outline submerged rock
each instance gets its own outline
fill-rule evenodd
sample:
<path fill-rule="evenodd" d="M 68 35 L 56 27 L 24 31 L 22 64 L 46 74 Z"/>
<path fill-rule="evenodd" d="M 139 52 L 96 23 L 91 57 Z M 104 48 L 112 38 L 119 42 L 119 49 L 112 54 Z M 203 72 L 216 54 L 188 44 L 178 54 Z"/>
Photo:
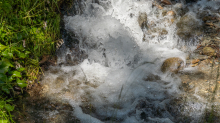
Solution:
<path fill-rule="evenodd" d="M 154 34 L 163 35 L 167 35 L 168 33 L 168 31 L 166 29 L 162 28 L 150 28 L 148 31 L 149 34 Z"/>
<path fill-rule="evenodd" d="M 65 82 L 65 79 L 63 77 L 59 76 L 58 78 L 57 76 L 55 83 L 55 87 L 58 88 L 62 86 Z"/>
<path fill-rule="evenodd" d="M 186 15 L 182 17 L 181 17 L 180 21 L 176 24 L 178 28 L 177 33 L 178 36 L 183 39 L 186 40 L 197 35 L 200 35 L 201 33 L 201 25 L 199 21 L 197 20 L 196 19 L 194 16 L 190 15 Z"/>
<path fill-rule="evenodd" d="M 145 13 L 139 13 L 138 21 L 139 25 L 142 29 L 147 27 L 147 14 Z"/>
<path fill-rule="evenodd" d="M 164 72 L 168 72 L 168 71 L 173 73 L 177 73 L 179 70 L 183 69 L 184 65 L 184 61 L 180 58 L 176 57 L 171 57 L 173 58 L 169 58 L 164 61 L 161 67 L 161 71 Z"/>
<path fill-rule="evenodd" d="M 142 79 L 145 81 L 152 81 L 161 80 L 161 77 L 157 75 L 151 74 L 150 74 L 146 77 Z"/>

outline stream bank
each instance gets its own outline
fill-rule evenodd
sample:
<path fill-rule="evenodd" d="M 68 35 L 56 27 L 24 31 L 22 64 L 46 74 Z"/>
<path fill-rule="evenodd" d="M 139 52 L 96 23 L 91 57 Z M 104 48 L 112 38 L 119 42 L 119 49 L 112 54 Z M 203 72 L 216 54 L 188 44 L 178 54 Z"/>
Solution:
<path fill-rule="evenodd" d="M 118 88 L 111 83 L 105 89 L 103 79 L 91 72 L 96 70 L 105 69 L 102 66 L 109 68 L 114 65 L 106 61 L 99 66 L 99 59 L 92 58 L 90 53 L 83 49 L 88 48 L 94 48 L 98 47 L 93 41 L 89 36 L 85 35 L 82 28 L 81 36 L 70 32 L 79 27 L 71 28 L 63 22 L 66 28 L 63 28 L 64 43 L 59 49 L 57 54 L 58 58 L 55 66 L 51 66 L 45 74 L 40 83 L 28 91 L 30 97 L 25 97 L 27 108 L 20 106 L 24 111 L 27 119 L 22 118 L 16 119 L 25 122 L 31 121 L 40 122 L 59 122 L 63 121 L 68 122 L 123 122 L 158 122 L 215 122 L 219 121 L 219 96 L 218 85 L 219 81 L 218 77 L 219 69 L 219 29 L 218 25 L 220 20 L 219 15 L 219 9 L 207 7 L 198 12 L 196 17 L 188 11 L 195 10 L 195 6 L 201 7 L 199 3 L 189 3 L 186 5 L 176 2 L 173 7 L 159 3 L 155 6 L 151 3 L 146 5 L 147 7 L 152 6 L 153 16 L 152 20 L 150 13 L 142 14 L 140 18 L 138 12 L 128 15 L 141 19 L 134 19 L 138 25 L 136 30 L 141 30 L 143 36 L 139 37 L 134 34 L 134 36 L 141 40 L 140 45 L 143 42 L 155 44 L 159 44 L 164 41 L 166 46 L 167 40 L 163 40 L 172 32 L 165 27 L 159 28 L 158 23 L 168 21 L 168 27 L 173 25 L 177 31 L 178 41 L 177 46 L 168 45 L 168 48 L 176 48 L 185 54 L 184 60 L 185 68 L 176 74 L 172 74 L 168 73 L 162 74 L 160 69 L 163 61 L 167 59 L 165 57 L 160 60 L 152 60 L 150 64 L 144 64 L 140 68 L 138 64 L 142 56 L 134 54 L 135 60 L 127 62 L 125 59 L 126 65 L 119 66 L 125 68 L 129 66 L 125 73 L 121 72 L 119 77 L 112 73 L 119 81 Z M 74 1 L 76 6 L 81 9 L 72 8 L 74 11 L 71 16 L 80 15 L 84 16 L 78 17 L 83 21 L 83 17 L 87 14 L 83 15 L 84 2 Z M 112 21 L 119 26 L 126 26 L 130 27 L 124 19 L 119 21 L 125 25 L 118 24 L 118 20 L 106 17 L 100 23 L 105 25 L 105 19 L 111 24 Z M 97 10 L 96 5 L 103 5 L 108 10 L 109 4 L 95 1 L 90 4 L 92 9 Z M 128 104 L 122 105 L 127 100 L 122 100 L 118 104 L 114 95 L 120 96 L 119 101 L 122 97 L 132 102 L 131 107 L 127 109 Z M 113 95 L 95 91 L 102 87 L 107 92 L 112 89 Z M 124 80 L 131 85 L 132 89 L 125 85 L 119 84 L 124 82 L 123 76 L 129 78 Z M 113 39 L 123 40 L 111 33 L 109 40 Z M 134 38 L 126 38 L 131 45 L 140 46 L 132 42 Z M 108 47 L 99 51 L 105 53 L 106 58 L 108 54 Z M 123 38 L 130 36 L 129 31 L 121 34 Z M 124 89 L 128 88 L 132 90 L 132 93 L 128 91 L 123 95 Z M 89 61 L 84 60 L 88 58 L 98 61 L 93 63 Z M 144 90 L 138 94 L 133 88 Z M 143 74 L 144 78 L 137 76 L 133 73 Z M 118 111 L 115 115 L 102 112 L 113 112 Z M 104 76 L 108 73 L 104 70 L 100 76 Z M 126 95 L 127 93 L 134 97 L 129 99 Z M 115 16 L 112 14 L 116 19 L 118 14 L 115 9 Z M 127 2 L 121 2 L 122 5 L 127 5 Z M 81 40 L 89 44 L 81 44 Z M 154 15 L 161 18 L 156 20 Z M 93 65 L 85 67 L 87 63 Z M 99 100 L 95 104 L 93 99 Z M 207 5 L 214 1 L 209 2 L 205 1 Z M 164 7 L 161 12 L 160 8 L 158 6 Z M 98 16 L 99 11 L 93 15 Z M 66 22 L 72 18 L 64 19 Z M 117 6 L 117 2 L 111 4 Z M 147 49 L 150 53 L 152 49 Z M 147 87 L 146 91 L 142 87 Z M 119 30 L 125 31 L 120 27 Z M 76 10 L 82 10 L 75 13 Z M 171 44 L 176 42 L 167 42 Z M 135 52 L 140 49 L 134 49 Z M 101 59 L 104 57 L 95 57 Z M 85 71 L 91 67 L 91 70 Z M 141 1 L 144 5 L 145 1 Z M 81 67 L 77 67 L 78 63 Z M 102 107 L 110 107 L 105 109 Z M 115 62 L 119 64 L 122 62 Z M 142 4 L 137 2 L 138 5 Z M 113 100 L 107 98 L 113 98 Z M 157 66 L 152 65 L 157 64 Z"/>

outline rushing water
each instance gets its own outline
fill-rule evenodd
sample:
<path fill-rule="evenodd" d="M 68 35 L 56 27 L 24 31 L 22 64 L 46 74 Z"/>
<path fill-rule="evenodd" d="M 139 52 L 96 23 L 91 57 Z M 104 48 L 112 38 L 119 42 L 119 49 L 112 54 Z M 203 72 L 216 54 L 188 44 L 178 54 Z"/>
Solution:
<path fill-rule="evenodd" d="M 154 123 L 167 123 L 178 122 L 177 115 L 169 108 L 173 99 L 177 98 L 184 92 L 179 89 L 181 85 L 181 79 L 175 74 L 161 72 L 161 66 L 164 60 L 171 57 L 179 57 L 185 61 L 187 55 L 186 51 L 194 50 L 198 41 L 195 39 L 187 42 L 188 45 L 185 50 L 181 48 L 186 42 L 177 35 L 177 24 L 181 17 L 179 10 L 185 6 L 184 2 L 179 2 L 171 6 L 167 6 L 162 10 L 152 6 L 153 0 L 86 0 L 73 5 L 80 7 L 80 11 L 73 16 L 64 16 L 65 28 L 69 34 L 79 41 L 78 45 L 73 43 L 76 47 L 70 48 L 63 46 L 58 59 L 58 63 L 67 62 L 67 57 L 71 56 L 70 61 L 77 61 L 79 64 L 71 65 L 63 64 L 59 66 L 51 67 L 42 81 L 44 88 L 43 92 L 50 98 L 69 103 L 73 107 L 74 111 L 73 115 L 79 119 L 83 123 L 121 122 L 124 123 L 140 123 L 145 122 Z M 208 6 L 213 6 L 214 9 L 219 7 L 212 1 L 208 2 L 203 0 L 188 8 L 191 8 L 184 13 L 191 18 L 189 22 L 193 26 L 201 26 L 201 21 L 196 16 L 196 12 L 201 10 Z M 187 115 L 200 118 L 200 112 L 204 111 L 204 106 L 199 104 L 194 104 L 195 112 Z M 139 27 L 138 18 L 144 12 L 147 16 L 147 26 Z M 175 15 L 164 15 L 163 13 L 172 10 L 177 14 Z"/>

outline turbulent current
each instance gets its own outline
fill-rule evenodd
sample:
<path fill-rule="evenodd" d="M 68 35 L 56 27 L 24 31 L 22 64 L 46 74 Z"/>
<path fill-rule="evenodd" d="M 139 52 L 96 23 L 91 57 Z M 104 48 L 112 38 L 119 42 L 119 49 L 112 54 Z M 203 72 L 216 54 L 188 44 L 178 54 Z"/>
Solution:
<path fill-rule="evenodd" d="M 171 72 L 161 72 L 161 66 L 165 60 L 172 57 L 177 57 L 183 60 L 183 65 L 186 64 L 187 51 L 195 50 L 198 43 L 197 39 L 200 35 L 193 37 L 193 36 L 186 41 L 178 35 L 177 27 L 181 17 L 183 15 L 180 11 L 186 6 L 192 3 L 186 3 L 182 0 L 171 5 L 167 5 L 160 9 L 155 1 L 151 0 L 84 0 L 75 2 L 74 6 L 78 6 L 80 11 L 73 15 L 64 17 L 65 29 L 71 37 L 79 42 L 73 41 L 67 42 L 73 45 L 70 47 L 63 45 L 58 52 L 58 66 L 51 66 L 41 82 L 44 86 L 43 93 L 49 98 L 68 103 L 72 106 L 73 110 L 72 115 L 78 119 L 81 123 L 109 123 L 113 122 L 128 123 L 140 123 L 144 122 L 151 123 L 162 123 L 185 122 L 183 116 L 193 117 L 190 122 L 196 122 L 201 116 L 204 109 L 204 105 L 193 105 L 199 110 L 195 110 L 190 115 L 178 110 L 178 106 L 173 105 L 174 100 L 179 98 L 184 92 L 181 88 L 181 79 L 175 74 Z M 183 11 L 185 16 L 191 18 L 189 25 L 198 27 L 202 24 L 201 20 L 197 19 L 196 12 L 201 11 L 207 6 L 212 6 L 213 9 L 218 8 L 214 1 L 201 0 L 195 4 L 191 5 L 187 11 Z"/>

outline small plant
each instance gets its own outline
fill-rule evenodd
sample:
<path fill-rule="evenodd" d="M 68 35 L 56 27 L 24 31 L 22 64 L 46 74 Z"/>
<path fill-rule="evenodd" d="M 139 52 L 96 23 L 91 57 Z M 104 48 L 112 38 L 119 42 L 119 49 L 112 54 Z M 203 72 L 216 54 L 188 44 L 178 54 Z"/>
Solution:
<path fill-rule="evenodd" d="M 6 100 L 4 98 L 0 97 L 1 98 L 0 103 L 0 123 L 10 123 L 8 122 L 14 123 L 14 122 L 12 118 L 12 116 L 10 112 L 14 110 L 14 106 L 11 104 L 10 104 L 13 100 L 10 99 Z"/>

